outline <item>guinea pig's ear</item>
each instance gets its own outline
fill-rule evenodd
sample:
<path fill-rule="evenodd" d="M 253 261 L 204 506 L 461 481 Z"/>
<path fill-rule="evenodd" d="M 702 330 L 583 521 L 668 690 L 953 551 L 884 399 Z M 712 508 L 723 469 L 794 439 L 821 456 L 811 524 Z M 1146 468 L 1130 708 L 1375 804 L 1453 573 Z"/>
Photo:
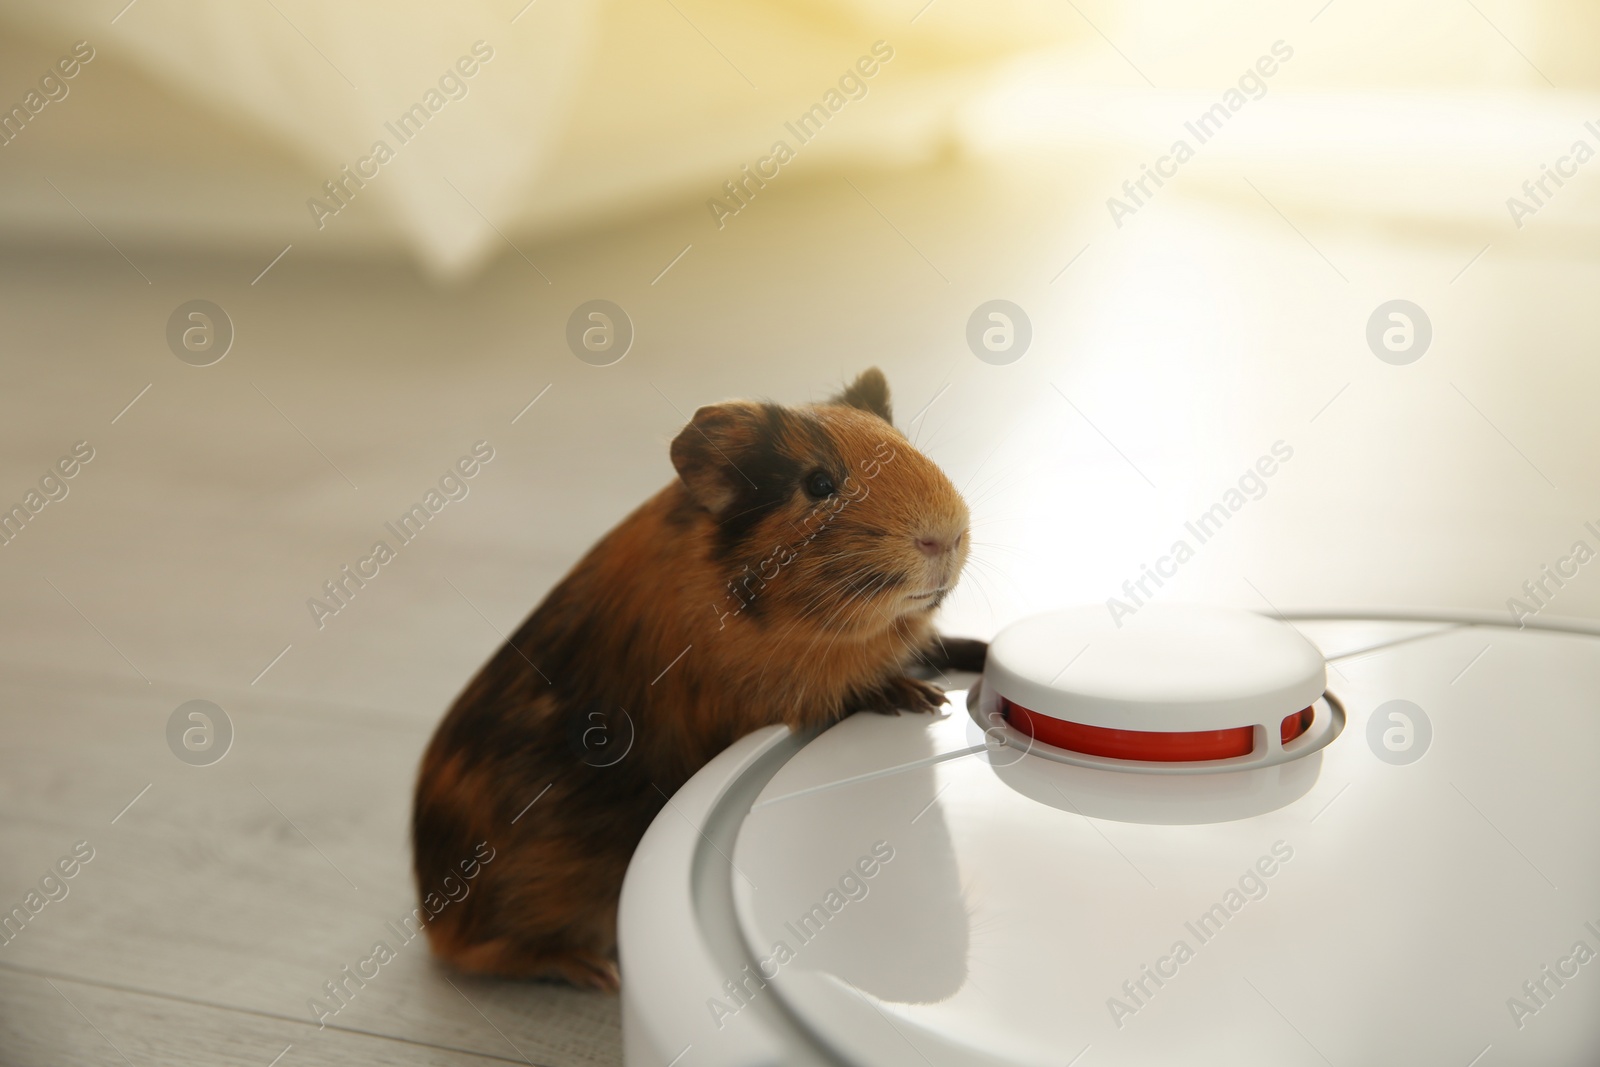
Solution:
<path fill-rule="evenodd" d="M 880 369 L 873 367 L 861 373 L 855 381 L 829 402 L 839 405 L 849 406 L 873 413 L 892 425 L 892 414 L 890 405 L 888 383 Z"/>
<path fill-rule="evenodd" d="M 670 448 L 671 461 L 693 500 L 714 514 L 720 514 L 738 498 L 741 488 L 750 483 L 736 465 L 735 457 L 745 452 L 759 434 L 759 408 L 749 402 L 729 402 L 698 408 L 689 424 L 674 438 Z"/>

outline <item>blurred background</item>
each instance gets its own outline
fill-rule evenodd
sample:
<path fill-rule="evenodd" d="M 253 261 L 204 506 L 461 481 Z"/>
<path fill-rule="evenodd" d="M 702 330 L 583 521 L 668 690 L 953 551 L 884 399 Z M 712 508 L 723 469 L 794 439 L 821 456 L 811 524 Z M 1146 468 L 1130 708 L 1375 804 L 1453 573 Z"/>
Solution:
<path fill-rule="evenodd" d="M 405 825 L 416 758 L 449 699 L 590 543 L 673 475 L 665 446 L 696 406 L 735 396 L 819 400 L 871 364 L 888 373 L 900 426 L 962 486 L 975 512 L 975 563 L 944 610 L 944 630 L 985 637 L 1024 613 L 1121 596 L 1218 502 L 1231 516 L 1155 594 L 1281 612 L 1317 606 L 1599 617 L 1597 461 L 1594 291 L 1600 283 L 1600 9 L 1570 0 L 1252 2 L 875 0 L 361 3 L 0 2 L 0 506 L 23 509 L 0 544 L 4 693 L 0 903 L 9 909 L 76 840 L 92 841 L 97 858 L 0 953 L 0 1063 L 178 1062 L 617 1063 L 616 1001 L 553 987 L 444 982 L 414 944 L 321 1030 L 305 1003 L 411 905 Z M 494 458 L 332 618 L 307 607 L 480 441 Z M 214 701 L 232 724 L 229 757 L 197 770 L 169 752 L 167 720 L 189 699 Z M 570 321 L 597 299 L 627 342 L 599 355 L 568 343 Z M 1260 457 L 1287 452 L 1271 477 L 1240 482 Z"/>

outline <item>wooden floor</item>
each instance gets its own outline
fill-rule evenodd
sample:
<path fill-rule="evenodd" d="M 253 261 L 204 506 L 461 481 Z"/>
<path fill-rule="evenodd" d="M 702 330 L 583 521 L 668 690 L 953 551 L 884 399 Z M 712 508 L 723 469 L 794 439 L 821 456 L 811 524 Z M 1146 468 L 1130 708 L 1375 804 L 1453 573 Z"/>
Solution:
<path fill-rule="evenodd" d="M 391 929 L 415 904 L 407 831 L 412 783 L 423 746 L 452 696 L 584 546 L 671 471 L 654 437 L 677 416 L 670 409 L 615 436 L 618 447 L 655 460 L 614 476 L 614 490 L 582 490 L 547 459 L 564 451 L 559 431 L 532 414 L 559 413 L 565 382 L 513 427 L 510 419 L 551 380 L 510 346 L 490 357 L 498 380 L 466 406 L 443 398 L 461 369 L 427 361 L 441 342 L 423 337 L 349 355 L 343 371 L 335 349 L 297 351 L 270 338 L 272 321 L 321 315 L 303 302 L 337 276 L 325 270 L 250 311 L 246 264 L 177 264 L 142 255 L 160 295 L 127 284 L 101 256 L 0 255 L 7 351 L 0 402 L 0 497 L 19 498 L 75 441 L 89 440 L 96 455 L 0 555 L 0 910 L 10 911 L 82 840 L 94 856 L 0 951 L 0 1066 L 78 1064 L 530 1064 L 551 1067 L 621 1064 L 619 999 L 551 984 L 463 980 L 436 967 L 420 939 L 404 944 Z M 305 605 L 480 438 L 497 454 L 450 507 L 338 615 L 319 628 Z M 200 371 L 164 351 L 159 308 L 204 291 L 232 304 L 242 334 L 227 360 Z M 221 705 L 235 728 L 229 753 L 210 767 L 185 765 L 167 746 L 168 717 L 194 698 Z M 396 952 L 324 1027 L 308 1003 L 382 941 Z M 370 300 L 383 285 L 411 287 L 419 323 L 439 310 L 408 271 L 378 271 L 351 289 L 369 323 L 385 319 Z M 72 357 L 49 366 L 41 333 L 56 314 L 68 317 Z M 541 502 L 564 498 L 565 519 L 554 522 Z M 220 287 L 206 276 L 231 271 L 242 278 Z"/>
<path fill-rule="evenodd" d="M 551 985 L 483 982 L 448 977 L 431 963 L 421 938 L 405 944 L 392 928 L 413 905 L 405 837 L 410 771 L 426 735 L 426 723 L 397 723 L 346 709 L 243 694 L 224 702 L 237 730 L 233 752 L 212 767 L 187 767 L 166 750 L 162 729 L 168 713 L 191 693 L 163 684 L 17 670 L 7 686 L 12 708 L 26 707 L 27 734 L 0 749 L 7 817 L 0 829 L 8 908 L 78 841 L 88 841 L 94 856 L 67 882 L 68 896 L 47 904 L 0 953 L 0 1061 L 9 1064 L 231 1063 L 266 1065 L 292 1044 L 294 1063 L 462 1064 L 495 1061 L 557 1065 L 620 1063 L 618 1000 Z M 308 1005 L 342 969 L 370 956 L 379 940 L 396 952 L 323 1028 Z"/>

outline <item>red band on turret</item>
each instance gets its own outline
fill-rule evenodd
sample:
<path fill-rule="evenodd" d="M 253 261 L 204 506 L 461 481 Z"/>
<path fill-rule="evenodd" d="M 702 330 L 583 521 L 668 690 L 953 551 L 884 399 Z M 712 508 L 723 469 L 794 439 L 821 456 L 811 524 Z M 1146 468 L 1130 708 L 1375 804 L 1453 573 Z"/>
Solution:
<path fill-rule="evenodd" d="M 1161 762 L 1190 762 L 1226 759 L 1249 755 L 1253 749 L 1253 727 L 1245 726 L 1215 730 L 1184 732 L 1135 731 L 1083 725 L 1036 713 L 1002 698 L 1002 714 L 1018 730 L 1037 740 L 1066 750 L 1116 759 Z M 1281 743 L 1286 744 L 1304 733 L 1313 722 L 1313 709 L 1308 707 L 1284 718 L 1280 726 Z"/>

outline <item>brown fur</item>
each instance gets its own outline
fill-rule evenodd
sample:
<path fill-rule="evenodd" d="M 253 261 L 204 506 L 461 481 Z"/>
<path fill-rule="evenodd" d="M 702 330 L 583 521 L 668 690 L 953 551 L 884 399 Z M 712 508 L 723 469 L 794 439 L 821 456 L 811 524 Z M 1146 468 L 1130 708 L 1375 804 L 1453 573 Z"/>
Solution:
<path fill-rule="evenodd" d="M 738 401 L 701 408 L 671 445 L 678 477 L 599 541 L 470 682 L 442 721 L 423 759 L 412 816 L 416 874 L 424 900 L 484 841 L 495 850 L 464 898 L 443 908 L 426 927 L 435 953 L 462 971 L 561 979 L 585 986 L 616 989 L 615 924 L 620 885 L 632 850 L 668 797 L 721 749 L 755 729 L 778 722 L 802 729 L 828 724 L 853 711 L 933 711 L 944 699 L 942 691 L 905 673 L 915 661 L 982 669 L 983 646 L 975 641 L 941 643 L 930 620 L 967 558 L 968 509 L 945 475 L 891 426 L 886 382 L 874 368 L 828 404 L 797 408 Z M 830 476 L 837 492 L 819 501 L 806 488 L 817 470 Z"/>

